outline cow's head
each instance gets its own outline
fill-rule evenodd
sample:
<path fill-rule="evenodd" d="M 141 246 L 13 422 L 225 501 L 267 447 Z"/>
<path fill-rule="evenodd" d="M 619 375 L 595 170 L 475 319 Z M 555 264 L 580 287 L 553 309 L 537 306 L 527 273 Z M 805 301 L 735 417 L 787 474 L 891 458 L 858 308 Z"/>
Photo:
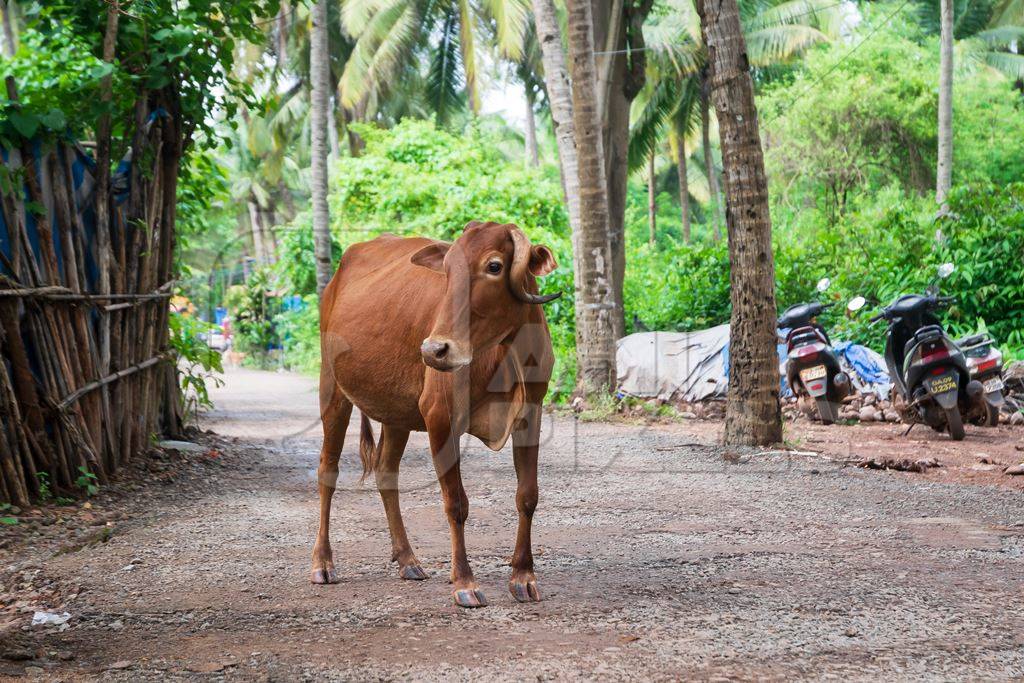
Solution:
<path fill-rule="evenodd" d="M 551 273 L 557 265 L 550 249 L 542 245 L 533 245 L 516 225 L 470 222 L 455 243 L 434 243 L 419 250 L 410 258 L 413 264 L 444 273 L 446 277 L 446 291 L 431 332 L 421 345 L 422 358 L 427 365 L 440 371 L 453 371 L 470 363 L 474 351 L 487 348 L 512 335 L 527 319 L 529 306 L 546 303 L 558 297 L 561 293 L 538 295 L 535 277 Z"/>

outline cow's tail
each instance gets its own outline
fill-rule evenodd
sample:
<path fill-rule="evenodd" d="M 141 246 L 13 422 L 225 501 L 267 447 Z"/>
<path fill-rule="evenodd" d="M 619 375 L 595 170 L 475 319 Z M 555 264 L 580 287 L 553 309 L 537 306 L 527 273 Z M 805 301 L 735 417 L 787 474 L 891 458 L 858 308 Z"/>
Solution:
<path fill-rule="evenodd" d="M 371 473 L 375 472 L 379 458 L 379 446 L 375 443 L 374 436 L 370 420 L 364 413 L 361 413 L 361 419 L 360 442 L 359 451 L 363 469 L 360 481 L 364 481 Z"/>

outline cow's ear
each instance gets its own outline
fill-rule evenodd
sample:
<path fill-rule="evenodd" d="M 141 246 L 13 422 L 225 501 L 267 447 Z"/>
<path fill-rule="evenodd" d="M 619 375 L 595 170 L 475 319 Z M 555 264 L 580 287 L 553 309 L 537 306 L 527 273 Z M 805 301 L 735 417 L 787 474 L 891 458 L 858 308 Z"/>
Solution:
<path fill-rule="evenodd" d="M 539 277 L 546 275 L 552 272 L 558 267 L 555 259 L 550 249 L 543 245 L 532 245 L 530 252 L 529 270 L 532 274 Z"/>
<path fill-rule="evenodd" d="M 414 253 L 410 259 L 411 263 L 439 272 L 444 272 L 443 262 L 445 257 L 451 246 L 451 243 L 443 242 L 433 242 Z"/>

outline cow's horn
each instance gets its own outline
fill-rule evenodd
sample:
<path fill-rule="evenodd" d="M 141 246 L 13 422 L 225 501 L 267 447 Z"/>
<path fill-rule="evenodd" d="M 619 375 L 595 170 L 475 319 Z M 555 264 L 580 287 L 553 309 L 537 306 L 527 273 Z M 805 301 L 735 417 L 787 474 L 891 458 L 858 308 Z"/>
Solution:
<path fill-rule="evenodd" d="M 544 304 L 559 298 L 563 292 L 543 295 L 534 294 L 526 291 L 525 287 L 527 280 L 531 250 L 529 241 L 523 232 L 515 227 L 510 230 L 514 246 L 513 260 L 510 275 L 510 287 L 514 296 L 525 303 L 534 304 Z"/>

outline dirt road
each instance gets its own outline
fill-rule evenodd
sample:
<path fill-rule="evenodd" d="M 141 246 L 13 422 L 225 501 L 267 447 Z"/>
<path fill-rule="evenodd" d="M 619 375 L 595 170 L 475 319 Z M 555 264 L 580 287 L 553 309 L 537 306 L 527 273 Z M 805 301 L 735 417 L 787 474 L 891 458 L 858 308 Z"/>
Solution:
<path fill-rule="evenodd" d="M 389 561 L 390 545 L 380 500 L 373 486 L 358 487 L 352 428 L 343 459 L 342 488 L 335 497 L 334 549 L 343 582 L 329 587 L 308 584 L 308 562 L 316 523 L 315 468 L 319 442 L 314 383 L 294 375 L 232 371 L 203 425 L 238 441 L 210 441 L 214 451 L 197 455 L 171 485 L 155 483 L 97 500 L 93 513 L 116 504 L 125 507 L 108 540 L 58 554 L 44 543 L 3 561 L 7 607 L 25 592 L 0 674 L 128 680 L 222 676 L 229 679 L 352 679 L 693 678 L 1004 679 L 1024 676 L 1024 496 L 1013 488 L 944 483 L 905 473 L 865 471 L 812 455 L 729 452 L 713 446 L 713 428 L 694 424 L 647 427 L 547 419 L 541 457 L 541 500 L 535 523 L 537 571 L 544 602 L 518 605 L 505 590 L 515 522 L 510 448 L 496 455 L 473 443 L 465 454 L 464 475 L 471 504 L 466 538 L 477 577 L 492 606 L 463 611 L 449 602 L 447 528 L 424 439 L 413 437 L 403 463 L 403 509 L 417 555 L 433 576 L 426 582 L 401 581 Z M 34 608 L 66 609 L 72 616 L 65 630 L 26 626 Z"/>

